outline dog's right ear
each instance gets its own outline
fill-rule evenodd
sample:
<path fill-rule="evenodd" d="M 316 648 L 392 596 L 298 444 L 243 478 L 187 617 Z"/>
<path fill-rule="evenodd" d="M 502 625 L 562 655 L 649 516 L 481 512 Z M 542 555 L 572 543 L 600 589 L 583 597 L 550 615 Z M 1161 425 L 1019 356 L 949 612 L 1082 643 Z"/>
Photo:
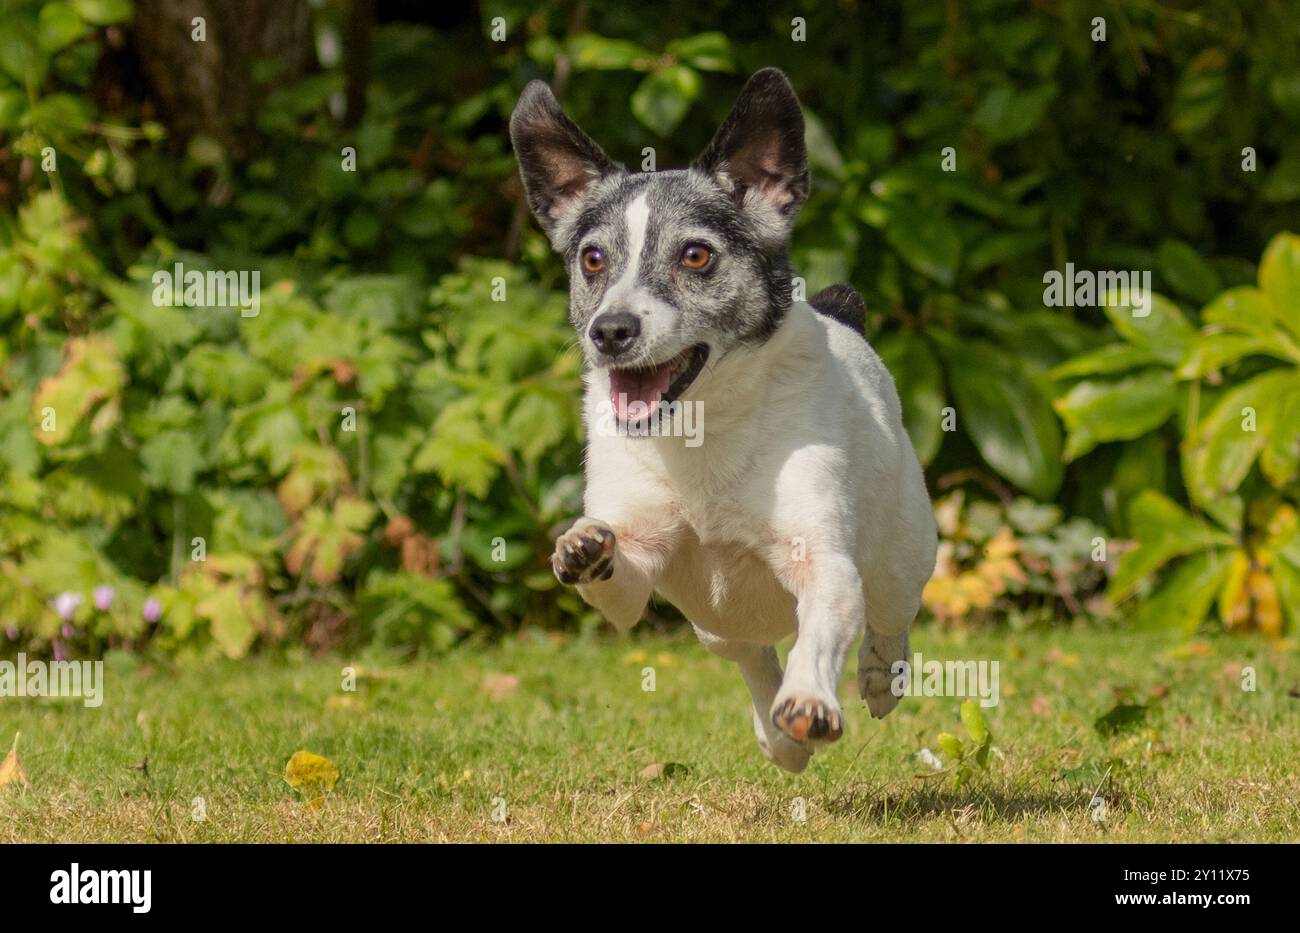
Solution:
<path fill-rule="evenodd" d="M 559 248 L 557 233 L 566 219 L 575 215 L 584 197 L 600 178 L 619 169 L 594 142 L 566 116 L 549 87 L 541 80 L 533 80 L 525 88 L 510 119 L 510 134 L 519 164 L 521 177 L 530 208 L 553 243 Z"/>

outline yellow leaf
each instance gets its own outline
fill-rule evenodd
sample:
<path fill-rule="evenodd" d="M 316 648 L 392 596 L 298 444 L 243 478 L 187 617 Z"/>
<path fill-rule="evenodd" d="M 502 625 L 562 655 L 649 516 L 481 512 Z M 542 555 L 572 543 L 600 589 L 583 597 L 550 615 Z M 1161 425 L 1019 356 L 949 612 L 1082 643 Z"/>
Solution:
<path fill-rule="evenodd" d="M 18 741 L 21 733 L 15 733 L 11 749 L 8 754 L 0 765 L 0 787 L 12 784 L 16 784 L 24 786 L 30 786 L 30 782 L 19 759 L 17 751 Z"/>
<path fill-rule="evenodd" d="M 1255 610 L 1255 623 L 1259 630 L 1266 635 L 1276 637 L 1281 634 L 1282 624 L 1281 606 L 1277 590 L 1271 577 L 1263 571 L 1252 571 L 1247 578 L 1247 588 Z"/>
<path fill-rule="evenodd" d="M 318 805 L 324 794 L 332 791 L 340 776 L 340 772 L 333 762 L 326 758 L 300 749 L 292 755 L 286 766 L 284 778 L 290 786 L 314 797 L 311 802 L 313 806 Z"/>
<path fill-rule="evenodd" d="M 1250 600 L 1246 590 L 1246 580 L 1250 567 L 1250 560 L 1244 552 L 1239 551 L 1234 554 L 1225 578 L 1225 582 L 1218 596 L 1218 611 L 1223 624 L 1229 628 L 1245 625 L 1250 619 Z"/>

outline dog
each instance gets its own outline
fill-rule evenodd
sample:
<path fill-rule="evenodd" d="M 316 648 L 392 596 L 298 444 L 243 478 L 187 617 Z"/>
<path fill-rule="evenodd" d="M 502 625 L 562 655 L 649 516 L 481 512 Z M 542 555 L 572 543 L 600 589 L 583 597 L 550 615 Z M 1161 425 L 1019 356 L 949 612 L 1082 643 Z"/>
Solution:
<path fill-rule="evenodd" d="M 737 664 L 752 696 L 753 731 L 766 758 L 791 772 L 804 770 L 813 751 L 842 737 L 844 720 L 837 689 L 849 652 L 859 639 L 857 686 L 873 717 L 883 717 L 896 706 L 891 667 L 908 656 L 909 629 L 936 561 L 936 530 L 924 477 L 903 424 L 899 398 L 889 372 L 866 340 L 864 301 L 850 285 L 835 285 L 806 302 L 794 300 L 789 244 L 792 223 L 810 189 L 803 116 L 796 94 L 782 71 L 769 68 L 753 74 L 710 144 L 688 169 L 637 173 L 616 164 L 567 117 L 544 81 L 525 87 L 509 123 L 527 202 L 570 274 L 570 318 L 587 361 L 583 418 L 587 431 L 584 515 L 555 541 L 553 572 L 621 631 L 633 627 L 655 593 L 682 611 L 707 649 Z M 640 431 L 655 413 L 687 405 L 707 415 L 707 434 L 693 447 L 671 433 Z M 774 645 L 792 633 L 797 635 L 783 671 Z M 622 431 L 594 430 L 611 415 Z"/>

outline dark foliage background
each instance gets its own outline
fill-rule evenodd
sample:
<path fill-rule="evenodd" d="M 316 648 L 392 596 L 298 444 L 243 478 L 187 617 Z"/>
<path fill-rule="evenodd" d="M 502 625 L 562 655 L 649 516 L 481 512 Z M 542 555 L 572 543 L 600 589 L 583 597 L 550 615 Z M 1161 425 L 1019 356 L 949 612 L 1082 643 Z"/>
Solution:
<path fill-rule="evenodd" d="M 796 267 L 810 290 L 849 280 L 867 296 L 870 334 L 898 379 L 914 444 L 926 464 L 946 541 L 925 603 L 947 625 L 1004 617 L 1023 625 L 1089 616 L 1120 624 L 1281 631 L 1300 614 L 1300 528 L 1295 507 L 1300 433 L 1300 240 L 1293 236 L 1300 197 L 1300 12 L 1294 2 L 1077 2 L 442 4 L 284 0 L 2 0 L 0 19 L 0 615 L 8 647 L 55 653 L 120 645 L 238 656 L 260 643 L 360 644 L 423 652 L 502 629 L 595 624 L 578 599 L 555 585 L 544 560 L 555 528 L 580 509 L 579 360 L 564 321 L 563 271 L 525 211 L 504 126 L 519 89 L 534 76 L 550 81 L 573 117 L 617 159 L 640 166 L 649 146 L 660 168 L 684 164 L 703 147 L 753 69 L 774 64 L 788 72 L 806 107 L 815 190 L 794 233 Z M 1145 319 L 1124 308 L 1045 308 L 1044 273 L 1075 268 L 1150 271 L 1159 296 Z M 157 307 L 152 277 L 179 262 L 192 269 L 259 271 L 263 290 L 256 318 L 229 307 Z"/>

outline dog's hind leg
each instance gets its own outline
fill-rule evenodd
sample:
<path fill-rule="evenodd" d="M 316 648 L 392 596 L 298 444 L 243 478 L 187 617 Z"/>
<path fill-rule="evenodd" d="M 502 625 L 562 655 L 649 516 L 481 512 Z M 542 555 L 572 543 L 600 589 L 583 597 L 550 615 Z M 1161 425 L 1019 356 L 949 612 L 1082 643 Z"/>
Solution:
<path fill-rule="evenodd" d="M 883 718 L 898 704 L 901 694 L 894 691 L 893 686 L 899 675 L 894 665 L 909 660 L 909 629 L 919 607 L 919 600 L 914 598 L 883 598 L 886 594 L 872 593 L 867 601 L 867 623 L 859 649 L 857 678 L 859 694 L 866 703 L 873 718 Z"/>
<path fill-rule="evenodd" d="M 704 646 L 719 656 L 736 662 L 751 693 L 753 729 L 761 750 L 766 758 L 786 770 L 797 773 L 804 770 L 812 753 L 811 749 L 794 741 L 775 726 L 770 718 L 770 709 L 781 684 L 783 675 L 774 646 L 722 639 L 696 627 L 695 632 Z"/>

